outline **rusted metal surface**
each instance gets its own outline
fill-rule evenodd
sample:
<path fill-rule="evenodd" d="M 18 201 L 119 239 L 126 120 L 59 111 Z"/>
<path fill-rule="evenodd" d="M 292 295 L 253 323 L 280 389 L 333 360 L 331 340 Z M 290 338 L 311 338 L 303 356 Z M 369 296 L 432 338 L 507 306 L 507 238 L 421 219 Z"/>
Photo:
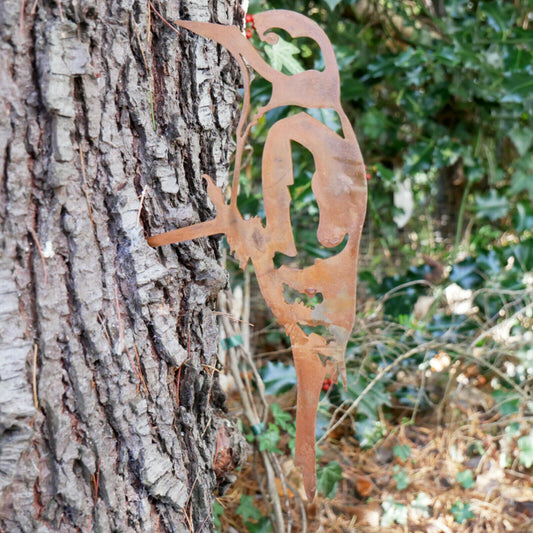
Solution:
<path fill-rule="evenodd" d="M 271 44 L 277 42 L 277 34 L 268 31 L 277 28 L 287 31 L 292 38 L 307 37 L 319 43 L 325 62 L 324 71 L 311 70 L 287 76 L 268 65 L 237 27 L 190 21 L 175 21 L 176 25 L 222 44 L 237 60 L 241 68 L 244 85 L 243 107 L 237 131 L 236 157 L 230 203 L 226 203 L 221 190 L 205 175 L 208 193 L 217 210 L 216 219 L 147 238 L 150 246 L 159 246 L 222 233 L 226 234 L 228 243 L 242 267 L 252 260 L 263 297 L 290 337 L 298 382 L 296 445 L 296 464 L 302 467 L 305 490 L 310 502 L 316 493 L 315 444 L 316 413 L 323 382 L 328 375 L 335 383 L 339 374 L 345 382 L 344 360 L 346 345 L 354 323 L 358 248 L 365 215 L 367 194 L 364 164 L 355 134 L 340 104 L 340 81 L 337 64 L 332 47 L 325 33 L 311 20 L 298 13 L 282 10 L 275 10 L 254 15 L 255 27 L 261 39 Z M 342 251 L 326 259 L 317 259 L 313 265 L 301 269 L 288 266 L 275 267 L 273 259 L 277 251 L 295 258 L 296 250 L 290 219 L 290 193 L 288 187 L 293 184 L 291 141 L 299 143 L 313 154 L 316 170 L 312 179 L 312 187 L 319 209 L 318 241 L 329 249 L 347 240 Z M 303 111 L 278 121 L 270 130 L 264 146 L 262 164 L 262 184 L 267 226 L 257 217 L 245 221 L 237 207 L 239 176 L 245 142 L 251 129 L 268 110 L 284 105 L 295 105 L 305 108 L 327 108 L 337 111 L 342 127 L 341 136 Z M 270 102 L 250 117 L 250 76 L 250 67 L 273 85 Z M 287 289 L 309 296 L 319 296 L 319 303 L 312 305 L 287 301 Z M 320 333 L 305 331 L 306 327 L 322 326 Z"/>

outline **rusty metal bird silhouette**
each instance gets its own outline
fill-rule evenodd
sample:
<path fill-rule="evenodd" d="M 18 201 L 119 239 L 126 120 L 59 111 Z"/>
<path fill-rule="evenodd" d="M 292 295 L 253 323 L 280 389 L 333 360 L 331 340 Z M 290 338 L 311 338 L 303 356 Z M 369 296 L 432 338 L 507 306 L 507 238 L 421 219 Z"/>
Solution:
<path fill-rule="evenodd" d="M 273 29 L 285 30 L 292 38 L 307 37 L 318 43 L 324 58 L 324 71 L 310 70 L 288 76 L 270 66 L 237 27 L 209 23 L 177 20 L 176 25 L 221 44 L 234 56 L 240 67 L 244 84 L 242 111 L 236 134 L 236 149 L 231 201 L 227 204 L 220 189 L 206 174 L 208 196 L 216 207 L 216 217 L 212 220 L 149 237 L 147 242 L 154 247 L 222 233 L 226 234 L 228 243 L 243 268 L 251 259 L 264 300 L 290 337 L 297 378 L 297 406 L 295 464 L 302 467 L 305 491 L 309 502 L 314 499 L 316 488 L 315 432 L 317 407 L 324 379 L 329 375 L 336 383 L 339 373 L 345 384 L 345 350 L 355 320 L 355 310 L 358 250 L 366 209 L 367 191 L 364 164 L 355 134 L 340 104 L 340 79 L 334 51 L 326 35 L 315 22 L 300 14 L 284 10 L 274 10 L 254 15 L 255 27 L 261 40 L 274 44 L 278 38 Z M 311 151 L 315 165 L 312 187 L 319 209 L 318 241 L 325 247 L 332 248 L 347 240 L 343 250 L 327 259 L 318 259 L 308 267 L 275 266 L 274 257 L 277 251 L 294 258 L 296 251 L 290 216 L 290 187 L 293 183 L 291 140 Z M 271 127 L 264 145 L 261 172 L 266 225 L 257 217 L 244 220 L 237 206 L 239 176 L 245 142 L 251 129 L 268 110 L 287 105 L 295 105 L 305 108 L 333 109 L 339 115 L 342 131 L 340 135 L 304 111 L 280 120 Z M 250 118 L 250 67 L 272 84 L 272 95 L 269 102 Z M 321 295 L 321 301 L 313 306 L 287 301 L 285 288 L 312 296 Z M 322 326 L 321 334 L 308 330 L 318 326 Z"/>

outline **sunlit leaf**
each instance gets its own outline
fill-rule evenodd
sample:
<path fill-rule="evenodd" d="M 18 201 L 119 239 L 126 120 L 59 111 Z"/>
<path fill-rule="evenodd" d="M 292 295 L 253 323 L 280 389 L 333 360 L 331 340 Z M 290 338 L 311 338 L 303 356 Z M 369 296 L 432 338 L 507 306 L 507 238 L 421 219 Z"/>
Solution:
<path fill-rule="evenodd" d="M 519 456 L 519 462 L 527 468 L 533 467 L 533 429 L 529 434 L 518 439 L 518 447 L 520 451 Z"/>
<path fill-rule="evenodd" d="M 393 500 L 388 500 L 382 503 L 382 508 L 384 509 L 384 513 L 381 519 L 380 525 L 383 527 L 388 527 L 395 523 L 400 525 L 404 525 L 407 523 L 408 511 L 407 506 L 399 503 Z"/>

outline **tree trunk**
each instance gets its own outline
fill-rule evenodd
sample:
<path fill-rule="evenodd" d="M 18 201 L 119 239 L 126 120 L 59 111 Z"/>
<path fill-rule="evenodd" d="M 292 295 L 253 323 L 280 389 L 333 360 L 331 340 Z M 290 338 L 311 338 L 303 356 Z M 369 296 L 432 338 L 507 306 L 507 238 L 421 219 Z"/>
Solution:
<path fill-rule="evenodd" d="M 143 531 L 213 531 L 212 505 L 215 489 L 225 482 L 225 472 L 237 458 L 217 466 L 222 444 L 232 431 L 222 412 L 224 397 L 216 381 L 218 335 L 213 309 L 217 293 L 227 282 L 214 238 L 153 250 L 146 244 L 145 236 L 212 217 L 201 174 L 210 174 L 221 186 L 227 177 L 232 131 L 237 110 L 239 71 L 226 50 L 184 31 L 177 35 L 155 15 L 147 1 L 126 0 L 70 2 L 3 0 L 0 4 L 0 225 L 0 532 Z M 169 21 L 181 18 L 242 25 L 243 14 L 236 0 L 192 0 L 159 4 L 159 9 Z"/>

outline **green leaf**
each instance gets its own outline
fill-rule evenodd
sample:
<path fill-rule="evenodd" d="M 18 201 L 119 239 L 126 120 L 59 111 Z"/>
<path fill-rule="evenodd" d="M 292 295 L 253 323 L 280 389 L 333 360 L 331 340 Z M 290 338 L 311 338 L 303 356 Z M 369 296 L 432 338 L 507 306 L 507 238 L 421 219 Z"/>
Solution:
<path fill-rule="evenodd" d="M 342 0 L 324 0 L 324 1 L 330 10 L 333 11 L 336 7 L 341 1 Z"/>
<path fill-rule="evenodd" d="M 393 470 L 393 478 L 396 483 L 396 486 L 399 491 L 406 489 L 409 485 L 409 479 L 407 470 L 404 468 L 402 468 L 398 465 L 394 465 Z"/>
<path fill-rule="evenodd" d="M 383 427 L 380 421 L 367 418 L 363 420 L 355 423 L 355 435 L 362 449 L 369 448 L 378 442 L 383 436 Z"/>
<path fill-rule="evenodd" d="M 411 454 L 411 450 L 410 446 L 407 444 L 402 446 L 400 445 L 396 445 L 393 447 L 393 451 L 394 457 L 396 457 L 400 458 L 404 462 L 409 458 Z"/>
<path fill-rule="evenodd" d="M 282 410 L 277 403 L 273 403 L 270 407 L 272 413 L 274 417 L 275 424 L 283 429 L 283 430 L 287 431 L 290 425 L 293 425 L 293 420 L 290 414 Z"/>
<path fill-rule="evenodd" d="M 506 103 L 522 103 L 525 99 L 530 98 L 533 92 L 533 76 L 528 73 L 517 72 L 509 75 L 504 79 L 502 86 L 505 92 L 501 98 L 501 102 Z"/>
<path fill-rule="evenodd" d="M 467 502 L 466 504 L 460 501 L 456 501 L 452 506 L 450 510 L 454 517 L 454 519 L 457 523 L 462 524 L 476 515 L 470 510 L 470 506 Z"/>
<path fill-rule="evenodd" d="M 245 522 L 247 529 L 248 533 L 272 533 L 272 526 L 271 521 L 269 517 L 262 517 L 257 523 Z"/>
<path fill-rule="evenodd" d="M 393 500 L 388 500 L 382 503 L 382 507 L 385 513 L 382 516 L 380 525 L 383 527 L 388 527 L 395 523 L 402 525 L 407 525 L 408 510 L 406 506 L 397 502 Z"/>
<path fill-rule="evenodd" d="M 257 440 L 259 444 L 259 451 L 269 451 L 275 453 L 281 453 L 281 451 L 277 448 L 277 444 L 280 439 L 280 431 L 278 427 L 274 424 L 270 423 L 267 430 L 263 433 L 257 436 Z"/>
<path fill-rule="evenodd" d="M 295 367 L 289 365 L 285 365 L 281 362 L 273 363 L 269 361 L 265 366 L 261 368 L 259 372 L 263 380 L 265 387 L 265 393 L 268 395 L 276 395 L 287 391 L 297 384 Z"/>
<path fill-rule="evenodd" d="M 422 492 L 417 495 L 416 499 L 411 502 L 411 506 L 415 509 L 417 509 L 422 512 L 424 516 L 429 516 L 430 512 L 430 505 L 432 500 L 430 496 Z"/>
<path fill-rule="evenodd" d="M 242 335 L 233 335 L 235 336 L 228 337 L 221 340 L 221 345 L 224 350 L 225 350 L 239 346 L 243 344 L 243 340 L 241 336 Z"/>
<path fill-rule="evenodd" d="M 220 516 L 222 516 L 223 515 L 225 510 L 221 503 L 217 500 L 215 500 L 212 510 L 214 520 L 214 524 L 218 531 L 221 527 Z"/>
<path fill-rule="evenodd" d="M 530 199 L 533 199 L 533 155 L 527 154 L 515 162 L 515 170 L 511 179 L 511 193 L 517 193 L 524 190 L 528 192 Z"/>
<path fill-rule="evenodd" d="M 519 201 L 516 206 L 516 211 L 513 217 L 513 223 L 515 228 L 517 232 L 521 232 L 533 229 L 533 208 L 530 202 L 524 201 Z"/>
<path fill-rule="evenodd" d="M 278 42 L 273 45 L 265 45 L 264 49 L 272 67 L 279 71 L 285 71 L 289 74 L 293 75 L 304 71 L 304 67 L 302 65 L 294 56 L 300 53 L 300 49 L 293 44 L 285 40 L 280 36 L 278 36 Z"/>
<path fill-rule="evenodd" d="M 471 470 L 466 470 L 458 473 L 456 477 L 457 481 L 461 484 L 463 488 L 467 489 L 472 488 L 475 484 L 474 478 Z"/>
<path fill-rule="evenodd" d="M 506 416 L 518 413 L 521 398 L 516 392 L 512 392 L 501 389 L 497 389 L 492 392 L 491 395 L 494 399 L 496 403 L 498 410 L 502 416 Z"/>
<path fill-rule="evenodd" d="M 263 516 L 259 509 L 253 505 L 253 497 L 249 495 L 242 495 L 240 500 L 240 504 L 237 509 L 236 512 L 242 517 L 243 521 L 254 520 L 259 520 L 263 518 Z"/>
<path fill-rule="evenodd" d="M 518 439 L 518 447 L 520 451 L 519 456 L 519 462 L 527 468 L 533 467 L 533 429 L 529 434 Z"/>
<path fill-rule="evenodd" d="M 317 479 L 317 484 L 318 492 L 330 499 L 335 495 L 337 489 L 338 483 L 342 478 L 342 469 L 338 462 L 334 461 L 321 468 L 318 472 Z"/>
<path fill-rule="evenodd" d="M 509 136 L 516 148 L 520 156 L 522 156 L 527 153 L 527 152 L 533 143 L 533 131 L 528 128 L 515 128 L 509 132 Z"/>
<path fill-rule="evenodd" d="M 487 218 L 492 221 L 502 218 L 508 214 L 510 207 L 510 205 L 506 197 L 502 196 L 495 190 L 492 188 L 487 196 L 477 195 L 475 200 L 477 213 L 479 217 Z"/>

